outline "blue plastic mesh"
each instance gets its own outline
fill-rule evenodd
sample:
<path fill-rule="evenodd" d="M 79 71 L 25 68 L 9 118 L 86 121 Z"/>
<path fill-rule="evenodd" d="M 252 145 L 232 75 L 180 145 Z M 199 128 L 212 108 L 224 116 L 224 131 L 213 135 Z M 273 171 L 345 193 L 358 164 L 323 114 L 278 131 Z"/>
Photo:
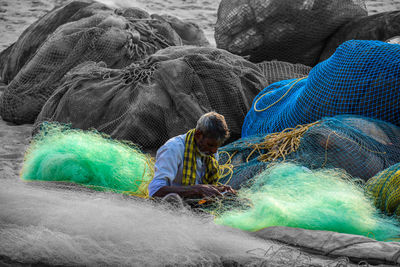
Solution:
<path fill-rule="evenodd" d="M 322 119 L 319 123 L 307 129 L 305 133 L 301 135 L 299 147 L 284 159 L 295 162 L 311 169 L 326 168 L 337 168 L 344 169 L 347 173 L 356 178 L 360 178 L 366 181 L 381 171 L 396 163 L 400 162 L 400 127 L 383 121 L 354 115 L 341 115 Z M 264 150 L 254 151 L 253 145 L 263 143 L 265 136 L 250 136 L 236 141 L 219 149 L 220 164 L 227 163 L 230 156 L 233 167 L 233 176 L 224 178 L 219 182 L 231 184 L 234 188 L 238 188 L 268 167 L 274 161 L 260 162 L 259 156 L 269 151 Z M 274 162 L 279 162 L 283 158 L 279 158 Z"/>
<path fill-rule="evenodd" d="M 324 117 L 330 117 L 342 114 L 354 114 L 386 121 L 400 126 L 399 106 L 400 96 L 400 45 L 376 41 L 351 40 L 342 44 L 330 58 L 314 67 L 307 78 L 295 80 L 286 80 L 275 83 L 262 90 L 253 101 L 253 107 L 246 116 L 242 130 L 242 137 L 279 132 L 287 128 L 302 124 L 314 122 Z"/>

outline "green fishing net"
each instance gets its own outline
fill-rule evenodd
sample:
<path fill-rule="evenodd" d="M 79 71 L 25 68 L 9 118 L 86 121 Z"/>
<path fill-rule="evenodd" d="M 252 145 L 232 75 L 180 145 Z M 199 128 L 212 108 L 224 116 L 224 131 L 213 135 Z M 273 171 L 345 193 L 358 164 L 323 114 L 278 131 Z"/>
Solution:
<path fill-rule="evenodd" d="M 238 203 L 236 208 L 231 207 L 227 210 L 223 204 L 210 211 L 216 214 L 216 223 L 250 231 L 256 231 L 271 226 L 285 226 L 316 230 L 323 230 L 367 236 L 381 241 L 398 239 L 400 231 L 400 226 L 395 219 L 383 215 L 374 207 L 373 202 L 365 195 L 361 186 L 342 171 L 331 169 L 324 169 L 316 171 L 312 171 L 304 167 L 290 163 L 281 163 L 269 168 L 253 179 L 251 183 L 238 191 Z M 246 209 L 240 202 L 251 203 Z"/>
<path fill-rule="evenodd" d="M 86 131 L 71 129 L 67 126 L 53 123 L 43 123 L 40 132 L 35 136 L 26 152 L 24 163 L 21 173 L 21 179 L 29 181 L 35 180 L 48 181 L 69 182 L 89 187 L 97 190 L 124 193 L 141 197 L 148 197 L 147 187 L 153 176 L 153 162 L 150 156 L 144 154 L 136 147 L 130 143 L 113 140 L 107 136 L 94 131 Z"/>

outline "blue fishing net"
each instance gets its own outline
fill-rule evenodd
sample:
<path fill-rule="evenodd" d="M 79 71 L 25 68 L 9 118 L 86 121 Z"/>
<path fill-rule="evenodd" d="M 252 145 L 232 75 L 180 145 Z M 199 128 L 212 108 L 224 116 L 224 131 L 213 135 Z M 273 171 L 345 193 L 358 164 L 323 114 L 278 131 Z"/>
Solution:
<path fill-rule="evenodd" d="M 355 115 L 340 115 L 333 117 L 327 117 L 315 123 L 302 126 L 293 130 L 261 136 L 251 136 L 240 139 L 219 149 L 220 164 L 230 163 L 233 167 L 233 174 L 225 176 L 220 182 L 229 184 L 235 188 L 239 188 L 274 163 L 284 161 L 291 161 L 311 169 L 330 168 L 338 168 L 344 170 L 353 177 L 366 181 L 381 171 L 400 161 L 400 128 L 390 123 L 378 120 Z"/>
<path fill-rule="evenodd" d="M 330 58 L 314 67 L 307 78 L 294 79 L 277 82 L 267 87 L 258 94 L 253 102 L 253 106 L 246 116 L 242 130 L 242 137 L 279 132 L 286 128 L 317 121 L 324 117 L 330 117 L 342 114 L 353 114 L 378 119 L 392 123 L 400 126 L 399 106 L 400 96 L 400 45 L 376 41 L 351 40 L 342 44 Z"/>

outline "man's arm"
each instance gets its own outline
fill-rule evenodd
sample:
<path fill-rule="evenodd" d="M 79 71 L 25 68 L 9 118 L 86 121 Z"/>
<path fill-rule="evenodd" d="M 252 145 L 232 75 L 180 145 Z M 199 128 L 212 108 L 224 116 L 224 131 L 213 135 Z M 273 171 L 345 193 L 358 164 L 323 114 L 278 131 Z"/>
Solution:
<path fill-rule="evenodd" d="M 167 194 L 174 193 L 178 194 L 180 197 L 185 198 L 198 198 L 209 197 L 222 196 L 221 192 L 220 192 L 216 186 L 201 184 L 196 184 L 198 185 L 186 186 L 165 186 L 161 187 L 158 191 L 153 194 L 153 196 L 158 197 L 163 197 L 167 195 Z"/>

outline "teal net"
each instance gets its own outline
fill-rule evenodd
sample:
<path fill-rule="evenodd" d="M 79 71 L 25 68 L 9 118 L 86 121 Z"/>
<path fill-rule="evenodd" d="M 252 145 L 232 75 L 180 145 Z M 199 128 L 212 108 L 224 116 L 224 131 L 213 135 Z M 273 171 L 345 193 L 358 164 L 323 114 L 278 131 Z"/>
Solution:
<path fill-rule="evenodd" d="M 284 160 L 296 162 L 311 169 L 328 168 L 336 168 L 343 169 L 352 176 L 366 181 L 381 171 L 400 161 L 400 128 L 392 124 L 382 121 L 359 116 L 340 115 L 330 118 L 325 118 L 315 123 L 299 126 L 293 129 L 263 136 L 252 136 L 240 139 L 219 149 L 220 159 L 220 164 L 230 163 L 233 167 L 232 175 L 228 175 L 219 182 L 231 184 L 234 188 L 238 188 L 268 167 L 271 163 Z"/>
<path fill-rule="evenodd" d="M 352 40 L 341 45 L 332 57 L 314 67 L 307 78 L 286 80 L 275 83 L 262 90 L 253 101 L 253 105 L 245 119 L 242 130 L 242 137 L 279 132 L 287 128 L 314 122 L 324 117 L 329 117 L 342 114 L 353 114 L 378 119 L 392 123 L 400 126 L 399 107 L 400 93 L 398 89 L 400 85 L 400 45 L 387 43 L 379 41 L 366 41 Z"/>

